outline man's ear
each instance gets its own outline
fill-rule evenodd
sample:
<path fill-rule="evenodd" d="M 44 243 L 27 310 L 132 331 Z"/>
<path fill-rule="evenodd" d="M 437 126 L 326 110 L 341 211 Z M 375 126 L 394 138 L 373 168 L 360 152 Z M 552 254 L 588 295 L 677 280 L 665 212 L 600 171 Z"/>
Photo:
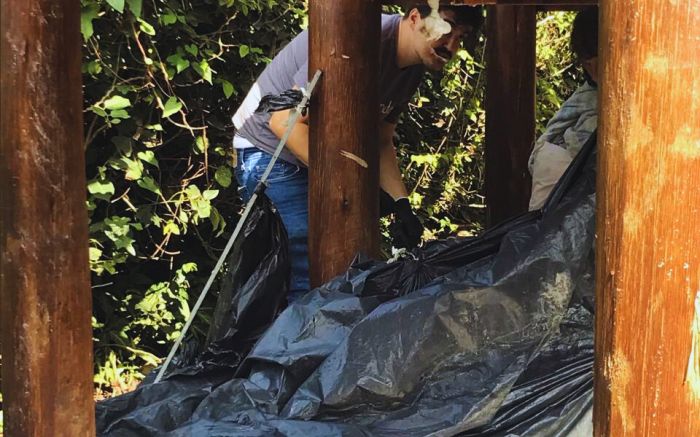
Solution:
<path fill-rule="evenodd" d="M 410 23 L 412 28 L 415 29 L 418 27 L 422 19 L 420 15 L 420 13 L 417 8 L 413 8 L 410 12 L 408 16 L 409 23 Z"/>

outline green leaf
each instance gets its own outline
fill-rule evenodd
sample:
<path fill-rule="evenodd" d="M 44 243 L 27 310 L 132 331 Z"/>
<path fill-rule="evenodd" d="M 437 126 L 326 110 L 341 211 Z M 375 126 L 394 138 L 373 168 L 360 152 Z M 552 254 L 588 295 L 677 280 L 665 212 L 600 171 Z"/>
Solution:
<path fill-rule="evenodd" d="M 166 61 L 175 67 L 178 73 L 183 71 L 190 66 L 190 62 L 186 59 L 182 57 L 178 52 L 167 57 Z"/>
<path fill-rule="evenodd" d="M 94 105 L 90 107 L 90 110 L 94 112 L 97 115 L 102 117 L 106 117 L 107 116 L 107 112 L 103 109 L 97 106 L 94 106 Z"/>
<path fill-rule="evenodd" d="M 143 350 L 125 346 L 126 350 L 127 350 L 143 360 L 150 366 L 158 366 L 162 360 L 153 354 Z"/>
<path fill-rule="evenodd" d="M 137 153 L 137 157 L 143 161 L 148 163 L 156 167 L 159 167 L 159 164 L 157 160 L 153 151 L 147 150 L 149 151 L 142 151 Z"/>
<path fill-rule="evenodd" d="M 205 200 L 211 200 L 217 197 L 219 190 L 205 190 L 202 194 L 202 195 Z"/>
<path fill-rule="evenodd" d="M 141 16 L 142 8 L 142 0 L 126 0 L 127 4 L 128 4 L 129 8 L 136 17 L 140 17 Z"/>
<path fill-rule="evenodd" d="M 139 180 L 142 176 L 143 171 L 143 167 L 140 161 L 133 160 L 127 157 L 123 157 L 118 160 L 120 168 L 125 171 L 125 178 L 128 180 Z"/>
<path fill-rule="evenodd" d="M 197 199 L 190 203 L 197 214 L 201 218 L 209 218 L 211 211 L 211 206 L 208 200 L 202 199 Z"/>
<path fill-rule="evenodd" d="M 166 26 L 173 24 L 177 22 L 177 16 L 175 12 L 169 9 L 168 9 L 166 13 L 164 13 L 161 17 L 162 23 Z"/>
<path fill-rule="evenodd" d="M 168 221 L 166 225 L 163 228 L 163 233 L 164 235 L 171 234 L 180 235 L 180 230 L 177 224 L 172 221 Z"/>
<path fill-rule="evenodd" d="M 190 185 L 184 190 L 187 195 L 190 201 L 201 198 L 202 197 L 201 193 L 199 189 L 196 185 Z"/>
<path fill-rule="evenodd" d="M 93 35 L 94 31 L 92 21 L 99 16 L 99 5 L 91 5 L 81 9 L 81 32 L 85 41 L 86 41 Z"/>
<path fill-rule="evenodd" d="M 227 188 L 231 185 L 232 179 L 232 175 L 231 171 L 228 167 L 222 166 L 217 169 L 214 176 L 215 179 L 222 187 Z"/>
<path fill-rule="evenodd" d="M 153 178 L 149 176 L 145 176 L 137 181 L 138 186 L 145 189 L 150 191 L 156 194 L 161 194 L 160 188 Z"/>
<path fill-rule="evenodd" d="M 124 8 L 124 0 L 106 0 L 107 2 L 112 8 L 120 13 L 122 13 Z"/>
<path fill-rule="evenodd" d="M 211 84 L 212 82 L 212 72 L 207 60 L 204 59 L 197 63 L 192 64 L 192 66 L 199 75 L 206 81 Z"/>
<path fill-rule="evenodd" d="M 132 105 L 129 99 L 118 95 L 116 95 L 111 97 L 104 101 L 103 105 L 105 109 L 110 110 L 117 110 L 126 108 Z"/>
<path fill-rule="evenodd" d="M 214 231 L 219 230 L 216 234 L 216 237 L 219 237 L 224 231 L 226 226 L 226 222 L 220 214 L 216 208 L 212 207 L 211 212 L 211 218 L 213 229 Z"/>
<path fill-rule="evenodd" d="M 84 73 L 87 73 L 94 77 L 95 76 L 99 74 L 102 70 L 102 65 L 97 60 L 93 60 L 86 63 L 83 63 L 81 71 Z"/>
<path fill-rule="evenodd" d="M 195 141 L 195 144 L 199 152 L 202 153 L 207 149 L 209 144 L 208 139 L 206 136 L 198 136 Z"/>
<path fill-rule="evenodd" d="M 109 112 L 110 117 L 115 118 L 122 119 L 126 119 L 131 118 L 129 114 L 126 110 L 120 109 L 116 110 L 113 110 Z"/>
<path fill-rule="evenodd" d="M 198 47 L 194 44 L 189 44 L 184 46 L 185 50 L 193 56 L 196 56 L 198 53 Z"/>
<path fill-rule="evenodd" d="M 88 192 L 94 195 L 112 195 L 115 193 L 115 189 L 113 183 L 109 181 L 91 180 L 87 186 Z"/>
<path fill-rule="evenodd" d="M 94 247 L 90 247 L 89 250 L 89 260 L 93 262 L 98 261 L 102 254 L 102 250 L 98 248 Z"/>
<path fill-rule="evenodd" d="M 210 219 L 212 223 L 213 230 L 216 231 L 218 228 L 220 224 L 222 219 L 216 208 L 212 208 L 211 212 Z"/>
<path fill-rule="evenodd" d="M 250 47 L 247 45 L 240 45 L 239 48 L 239 56 L 242 58 L 246 57 L 250 52 Z"/>
<path fill-rule="evenodd" d="M 230 98 L 231 96 L 235 92 L 235 88 L 234 87 L 229 81 L 225 80 L 222 79 L 221 82 L 223 91 L 226 98 Z"/>
<path fill-rule="evenodd" d="M 180 111 L 182 107 L 182 103 L 175 97 L 170 97 L 164 105 L 163 110 L 163 117 L 168 117 Z"/>
<path fill-rule="evenodd" d="M 178 215 L 179 220 L 184 223 L 188 223 L 189 222 L 189 218 L 187 214 L 184 210 L 180 210 L 179 214 Z"/>
<path fill-rule="evenodd" d="M 144 20 L 140 18 L 136 19 L 138 20 L 140 26 L 140 30 L 149 35 L 154 36 L 156 35 L 156 32 L 153 26 Z"/>

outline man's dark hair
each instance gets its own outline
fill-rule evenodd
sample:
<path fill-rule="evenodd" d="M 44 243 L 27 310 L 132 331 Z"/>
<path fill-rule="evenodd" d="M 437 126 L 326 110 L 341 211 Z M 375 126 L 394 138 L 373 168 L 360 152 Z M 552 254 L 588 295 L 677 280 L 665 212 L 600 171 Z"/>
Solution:
<path fill-rule="evenodd" d="M 571 35 L 571 48 L 574 54 L 581 60 L 586 60 L 597 56 L 598 50 L 598 6 L 593 6 L 583 10 L 577 14 L 573 24 Z"/>
<path fill-rule="evenodd" d="M 472 27 L 474 31 L 478 31 L 482 25 L 484 20 L 483 9 L 481 6 L 472 6 L 460 5 L 462 6 L 440 5 L 440 11 L 453 11 L 456 25 L 467 25 Z M 425 3 L 420 3 L 406 9 L 404 16 L 406 18 L 415 7 L 418 11 L 422 19 L 426 17 L 431 13 L 431 7 Z"/>

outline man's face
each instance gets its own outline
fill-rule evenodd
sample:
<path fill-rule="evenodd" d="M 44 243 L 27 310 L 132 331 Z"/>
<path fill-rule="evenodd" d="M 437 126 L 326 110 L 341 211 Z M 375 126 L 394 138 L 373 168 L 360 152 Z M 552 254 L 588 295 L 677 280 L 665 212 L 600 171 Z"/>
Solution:
<path fill-rule="evenodd" d="M 462 40 L 469 36 L 473 31 L 473 27 L 466 25 L 457 25 L 454 20 L 454 12 L 449 11 L 440 11 L 441 17 L 451 25 L 451 32 L 443 35 L 436 40 L 431 41 L 426 38 L 424 28 L 424 23 L 420 19 L 419 26 L 420 34 L 417 40 L 417 52 L 424 65 L 428 68 L 435 71 L 440 71 L 454 56 L 460 47 Z"/>

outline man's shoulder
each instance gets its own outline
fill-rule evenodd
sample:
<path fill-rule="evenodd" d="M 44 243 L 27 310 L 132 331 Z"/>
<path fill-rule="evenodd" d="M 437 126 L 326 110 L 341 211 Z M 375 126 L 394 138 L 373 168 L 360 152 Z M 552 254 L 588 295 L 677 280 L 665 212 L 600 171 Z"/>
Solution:
<path fill-rule="evenodd" d="M 382 40 L 389 38 L 394 37 L 398 31 L 398 27 L 401 20 L 402 16 L 397 14 L 381 14 L 381 30 Z"/>

